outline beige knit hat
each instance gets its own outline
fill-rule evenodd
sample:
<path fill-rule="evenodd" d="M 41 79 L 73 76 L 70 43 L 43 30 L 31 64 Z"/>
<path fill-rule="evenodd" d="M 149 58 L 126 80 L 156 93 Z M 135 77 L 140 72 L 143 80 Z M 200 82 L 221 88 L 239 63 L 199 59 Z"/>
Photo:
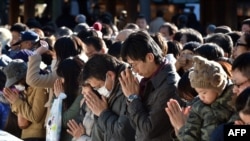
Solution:
<path fill-rule="evenodd" d="M 194 67 L 192 71 L 190 72 L 189 77 L 191 85 L 194 88 L 209 88 L 213 89 L 219 93 L 220 95 L 225 88 L 227 84 L 227 75 L 220 64 L 214 61 L 207 60 L 206 58 L 199 56 L 194 56 L 193 59 L 194 63 Z"/>

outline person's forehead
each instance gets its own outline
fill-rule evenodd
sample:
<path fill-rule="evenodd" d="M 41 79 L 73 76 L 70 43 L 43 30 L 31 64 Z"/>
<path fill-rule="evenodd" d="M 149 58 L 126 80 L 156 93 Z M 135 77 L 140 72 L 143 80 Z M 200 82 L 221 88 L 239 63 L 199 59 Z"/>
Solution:
<path fill-rule="evenodd" d="M 103 81 L 93 77 L 88 78 L 85 82 L 86 84 L 90 84 L 92 87 L 95 86 L 96 86 L 103 82 Z"/>
<path fill-rule="evenodd" d="M 138 60 L 133 59 L 128 56 L 127 57 L 127 62 L 129 63 L 138 62 Z"/>
<path fill-rule="evenodd" d="M 12 36 L 16 37 L 20 37 L 21 35 L 19 32 L 15 31 L 11 31 Z"/>
<path fill-rule="evenodd" d="M 241 71 L 237 69 L 233 69 L 235 70 L 232 70 L 232 80 L 236 80 L 245 78 L 245 77 Z"/>
<path fill-rule="evenodd" d="M 98 82 L 99 80 L 94 77 L 90 77 L 85 81 L 88 83 L 94 82 Z"/>

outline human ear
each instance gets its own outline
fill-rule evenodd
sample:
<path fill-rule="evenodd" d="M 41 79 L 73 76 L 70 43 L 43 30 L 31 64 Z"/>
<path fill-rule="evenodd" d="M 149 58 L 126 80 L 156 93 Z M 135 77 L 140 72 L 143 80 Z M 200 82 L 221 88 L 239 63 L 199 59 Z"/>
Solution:
<path fill-rule="evenodd" d="M 145 60 L 150 62 L 154 62 L 154 55 L 151 53 L 147 53 L 146 58 Z"/>

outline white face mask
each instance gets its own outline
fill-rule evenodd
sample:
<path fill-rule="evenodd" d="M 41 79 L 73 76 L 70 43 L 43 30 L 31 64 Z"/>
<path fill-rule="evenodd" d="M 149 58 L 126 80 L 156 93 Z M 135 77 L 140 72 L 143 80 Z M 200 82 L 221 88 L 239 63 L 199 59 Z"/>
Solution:
<path fill-rule="evenodd" d="M 14 85 L 16 89 L 20 92 L 25 90 L 25 86 L 20 84 L 16 85 Z"/>
<path fill-rule="evenodd" d="M 107 76 L 105 82 L 104 86 L 103 86 L 98 89 L 97 90 L 97 91 L 99 94 L 108 98 L 110 95 L 112 90 L 110 91 L 106 88 L 106 84 Z M 112 89 L 113 89 L 113 88 L 112 87 Z"/>
<path fill-rule="evenodd" d="M 106 85 L 103 86 L 98 89 L 97 90 L 99 94 L 105 96 L 105 97 L 109 97 L 111 93 L 111 91 L 107 91 L 109 90 L 104 86 Z"/>

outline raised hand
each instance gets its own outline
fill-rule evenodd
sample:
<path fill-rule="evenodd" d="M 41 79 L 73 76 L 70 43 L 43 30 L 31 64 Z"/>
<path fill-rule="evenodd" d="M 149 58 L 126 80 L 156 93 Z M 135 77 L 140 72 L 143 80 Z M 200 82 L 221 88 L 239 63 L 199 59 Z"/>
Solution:
<path fill-rule="evenodd" d="M 62 94 L 64 91 L 63 84 L 61 79 L 57 79 L 54 84 L 54 93 L 57 98 L 61 92 Z"/>
<path fill-rule="evenodd" d="M 18 100 L 19 99 L 19 95 L 18 91 L 12 90 L 9 88 L 4 88 L 3 91 L 4 94 L 3 95 L 9 102 L 11 104 L 15 103 L 17 99 Z"/>
<path fill-rule="evenodd" d="M 132 94 L 139 94 L 139 82 L 137 78 L 133 75 L 131 70 L 127 68 L 128 69 L 125 69 L 122 73 L 121 71 L 121 76 L 119 78 L 120 83 L 124 94 L 126 97 L 130 96 Z"/>
<path fill-rule="evenodd" d="M 83 123 L 79 123 L 79 124 L 73 119 L 71 120 L 69 120 L 67 124 L 68 127 L 67 132 L 71 135 L 77 139 L 83 135 L 87 134 L 86 133 L 86 131 L 82 124 Z"/>
<path fill-rule="evenodd" d="M 165 110 L 169 117 L 170 121 L 172 125 L 175 129 L 176 132 L 178 132 L 181 127 L 185 124 L 185 122 L 190 110 L 190 107 L 183 109 L 180 107 L 179 102 L 173 99 L 170 99 L 167 103 L 167 108 L 166 106 Z"/>
<path fill-rule="evenodd" d="M 108 109 L 108 104 L 107 99 L 103 96 L 102 95 L 101 100 L 92 90 L 90 91 L 89 91 L 84 94 L 85 98 L 85 101 L 87 105 L 90 109 L 96 116 L 100 116 L 100 115 L 104 110 Z"/>
<path fill-rule="evenodd" d="M 40 40 L 40 42 L 41 46 L 35 50 L 36 53 L 41 55 L 45 53 L 48 49 L 49 46 L 47 42 L 43 40 Z"/>

